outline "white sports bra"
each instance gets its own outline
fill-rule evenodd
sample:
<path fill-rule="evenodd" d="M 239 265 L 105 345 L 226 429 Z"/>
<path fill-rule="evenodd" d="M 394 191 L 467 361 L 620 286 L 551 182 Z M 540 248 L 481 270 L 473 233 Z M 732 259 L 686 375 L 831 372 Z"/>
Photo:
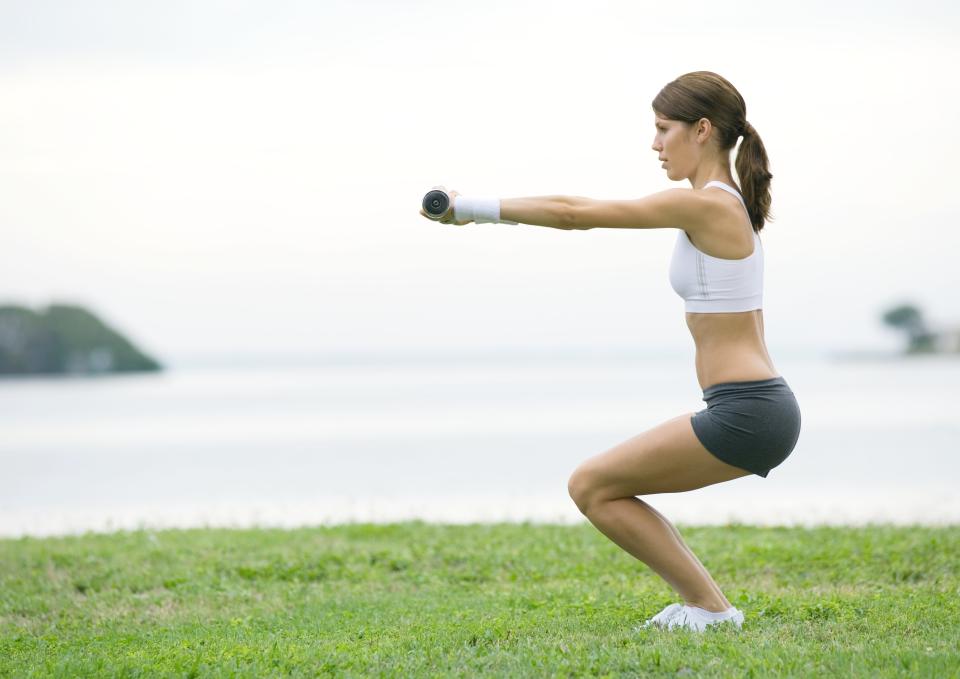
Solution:
<path fill-rule="evenodd" d="M 678 235 L 670 264 L 669 275 L 671 286 L 685 301 L 686 312 L 707 313 L 748 311 L 762 308 L 763 272 L 764 267 L 763 250 L 759 235 L 754 230 L 754 250 L 749 256 L 739 259 L 730 259 L 715 257 L 700 251 L 692 244 L 684 229 L 678 229 Z M 746 211 L 746 205 L 739 193 L 733 188 L 722 182 L 710 181 L 703 188 L 715 185 L 737 196 Z"/>

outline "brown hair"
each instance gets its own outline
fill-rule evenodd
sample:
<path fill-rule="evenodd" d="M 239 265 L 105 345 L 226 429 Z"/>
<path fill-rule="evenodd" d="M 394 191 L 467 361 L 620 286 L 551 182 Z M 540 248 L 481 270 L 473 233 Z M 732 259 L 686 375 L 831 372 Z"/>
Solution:
<path fill-rule="evenodd" d="M 719 149 L 725 151 L 733 148 L 739 136 L 744 137 L 736 156 L 735 167 L 752 224 L 758 233 L 763 227 L 765 220 L 774 220 L 770 214 L 771 196 L 769 186 L 772 175 L 768 170 L 768 160 L 763 142 L 754 128 L 746 120 L 746 107 L 744 99 L 731 83 L 718 74 L 708 71 L 696 71 L 682 75 L 662 88 L 652 102 L 654 112 L 667 119 L 692 124 L 707 117 L 713 126 Z"/>

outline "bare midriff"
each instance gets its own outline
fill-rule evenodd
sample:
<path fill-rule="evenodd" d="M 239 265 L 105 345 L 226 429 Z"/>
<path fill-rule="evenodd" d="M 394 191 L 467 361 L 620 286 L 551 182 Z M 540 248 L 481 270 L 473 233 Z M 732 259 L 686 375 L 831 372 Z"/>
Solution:
<path fill-rule="evenodd" d="M 764 335 L 762 309 L 743 312 L 703 313 L 686 312 L 686 322 L 696 345 L 696 373 L 701 389 L 720 383 L 769 379 L 779 376 L 766 349 Z"/>

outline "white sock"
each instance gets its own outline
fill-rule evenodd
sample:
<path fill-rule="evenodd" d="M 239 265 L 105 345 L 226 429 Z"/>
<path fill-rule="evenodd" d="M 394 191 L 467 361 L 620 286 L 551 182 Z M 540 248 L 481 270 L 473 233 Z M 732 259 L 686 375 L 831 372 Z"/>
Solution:
<path fill-rule="evenodd" d="M 714 612 L 708 611 L 699 607 L 693 606 L 687 606 L 691 609 L 698 615 L 707 620 L 712 620 L 710 621 L 725 619 L 732 617 L 737 612 L 736 608 L 732 606 L 724 611 Z"/>

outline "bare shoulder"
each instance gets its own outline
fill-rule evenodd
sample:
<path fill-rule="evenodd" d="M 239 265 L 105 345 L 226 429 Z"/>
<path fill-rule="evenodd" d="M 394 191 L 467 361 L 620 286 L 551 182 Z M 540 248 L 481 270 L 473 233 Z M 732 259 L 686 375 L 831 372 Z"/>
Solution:
<path fill-rule="evenodd" d="M 691 240 L 698 249 L 712 256 L 727 259 L 741 259 L 750 255 L 754 247 L 753 228 L 748 215 L 739 199 L 723 189 L 711 186 L 694 192 L 705 195 L 704 221 L 693 231 L 687 230 Z"/>

